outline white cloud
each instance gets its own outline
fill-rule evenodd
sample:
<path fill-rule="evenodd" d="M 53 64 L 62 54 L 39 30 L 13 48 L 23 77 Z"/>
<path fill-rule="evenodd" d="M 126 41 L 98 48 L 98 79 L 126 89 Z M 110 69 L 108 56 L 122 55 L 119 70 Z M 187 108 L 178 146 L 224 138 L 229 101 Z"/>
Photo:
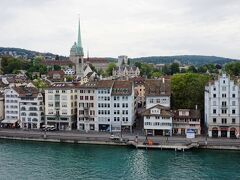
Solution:
<path fill-rule="evenodd" d="M 85 52 L 89 49 L 91 56 L 110 56 L 115 57 L 121 54 L 125 54 L 132 57 L 158 55 L 192 54 L 213 55 L 235 58 L 240 58 L 240 37 L 239 33 L 240 25 L 240 2 L 237 0 L 180 0 L 87 0 L 44 0 L 40 1 L 34 0 L 20 0 L 14 1 L 0 0 L 0 20 L 1 24 L 0 33 L 0 46 L 9 47 L 17 47 L 46 52 L 48 51 L 59 54 L 68 55 L 70 47 L 76 39 L 77 35 L 77 24 L 78 12 L 81 16 L 81 25 L 83 44 Z"/>

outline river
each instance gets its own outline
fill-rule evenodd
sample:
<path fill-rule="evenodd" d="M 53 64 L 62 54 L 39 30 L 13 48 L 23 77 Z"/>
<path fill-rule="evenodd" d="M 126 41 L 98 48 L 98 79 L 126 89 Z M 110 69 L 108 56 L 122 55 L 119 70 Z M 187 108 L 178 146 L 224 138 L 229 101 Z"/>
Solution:
<path fill-rule="evenodd" d="M 31 180 L 38 179 L 93 179 L 128 179 L 132 180 L 157 179 L 240 179 L 240 151 L 203 150 L 196 150 L 184 152 L 153 150 L 142 150 L 126 147 L 113 146 L 95 145 L 67 144 L 33 142 L 9 140 L 0 140 L 0 179 L 6 180 L 17 179 Z"/>

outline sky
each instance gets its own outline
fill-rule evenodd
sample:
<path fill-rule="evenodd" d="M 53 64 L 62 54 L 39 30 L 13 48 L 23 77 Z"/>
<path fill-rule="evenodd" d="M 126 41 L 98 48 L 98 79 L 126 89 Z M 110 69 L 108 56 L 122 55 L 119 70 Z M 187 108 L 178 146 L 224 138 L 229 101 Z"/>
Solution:
<path fill-rule="evenodd" d="M 21 48 L 43 52 L 49 52 L 61 55 L 69 56 L 70 48 L 77 39 L 77 34 L 78 18 L 80 13 L 82 42 L 85 54 L 86 56 L 88 51 L 90 57 L 116 57 L 120 55 L 127 55 L 131 57 L 154 56 L 183 55 L 212 55 L 240 59 L 240 0 L 40 0 L 0 0 L 0 47 L 14 47 Z"/>

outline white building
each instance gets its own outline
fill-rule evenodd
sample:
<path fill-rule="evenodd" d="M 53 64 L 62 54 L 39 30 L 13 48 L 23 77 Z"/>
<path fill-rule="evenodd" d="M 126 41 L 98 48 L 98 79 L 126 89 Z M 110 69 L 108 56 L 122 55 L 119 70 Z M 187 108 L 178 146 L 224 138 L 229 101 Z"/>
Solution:
<path fill-rule="evenodd" d="M 80 130 L 87 131 L 85 132 L 92 131 L 98 131 L 98 125 L 96 113 L 96 88 L 97 82 L 89 82 L 82 85 L 80 85 L 77 91 L 77 102 L 78 106 L 77 115 L 77 129 Z"/>
<path fill-rule="evenodd" d="M 239 136 L 240 127 L 239 116 L 239 86 L 225 74 L 224 74 L 218 78 L 218 80 L 209 83 L 209 85 L 205 87 L 205 112 L 204 116 L 205 120 L 205 125 L 207 126 L 208 132 L 209 137 L 229 137 L 227 138 Z"/>
<path fill-rule="evenodd" d="M 111 131 L 115 131 L 120 132 L 118 131 L 126 130 L 132 132 L 132 128 L 134 123 L 135 123 L 135 118 L 136 106 L 134 96 L 134 85 L 132 81 L 115 81 L 111 92 L 111 117 L 112 115 L 111 124 Z"/>
<path fill-rule="evenodd" d="M 71 76 L 75 74 L 75 71 L 73 69 L 69 68 L 65 70 L 64 69 L 64 74 L 67 75 Z"/>
<path fill-rule="evenodd" d="M 37 89 L 33 87 L 26 87 L 20 86 L 18 87 L 14 87 L 10 89 L 6 89 L 5 92 L 5 118 L 2 122 L 6 128 L 7 127 L 15 127 L 19 125 L 21 127 L 19 128 L 35 129 L 39 129 L 44 122 L 44 112 L 43 97 L 41 93 L 39 93 Z"/>
<path fill-rule="evenodd" d="M 71 130 L 75 128 L 76 128 L 77 103 L 77 95 L 76 84 L 70 83 L 55 83 L 50 87 L 45 90 L 45 123 L 48 125 L 54 125 L 57 129 L 62 130 Z"/>
<path fill-rule="evenodd" d="M 170 79 L 169 79 L 161 78 L 163 79 L 153 80 L 145 80 L 145 91 L 146 105 L 146 109 L 150 108 L 156 105 L 160 105 L 165 107 L 169 107 L 170 108 L 171 87 L 170 86 Z"/>
<path fill-rule="evenodd" d="M 103 81 L 98 81 L 97 85 L 96 96 L 96 110 L 98 125 L 98 130 L 101 131 L 111 131 L 111 122 L 113 118 L 111 111 L 112 111 L 111 102 L 111 93 L 114 82 L 113 80 L 101 80 Z"/>
<path fill-rule="evenodd" d="M 118 78 L 125 79 L 132 78 L 140 76 L 140 71 L 138 67 L 134 66 L 118 66 L 120 67 L 113 68 L 112 73 L 114 78 Z"/>
<path fill-rule="evenodd" d="M 144 113 L 143 112 L 144 120 L 144 127 L 145 133 L 155 135 L 164 135 L 162 136 L 168 135 L 172 136 L 172 116 L 173 116 L 169 110 L 170 110 L 170 100 L 171 94 L 170 81 L 169 79 L 161 78 L 163 79 L 153 80 L 146 80 L 145 83 L 145 91 L 146 105 L 146 109 Z"/>
<path fill-rule="evenodd" d="M 173 125 L 172 118 L 173 116 L 169 109 L 163 106 L 159 105 L 156 105 L 152 107 L 143 112 L 144 120 L 144 129 L 146 134 L 149 135 L 153 135 L 172 136 L 172 129 Z"/>

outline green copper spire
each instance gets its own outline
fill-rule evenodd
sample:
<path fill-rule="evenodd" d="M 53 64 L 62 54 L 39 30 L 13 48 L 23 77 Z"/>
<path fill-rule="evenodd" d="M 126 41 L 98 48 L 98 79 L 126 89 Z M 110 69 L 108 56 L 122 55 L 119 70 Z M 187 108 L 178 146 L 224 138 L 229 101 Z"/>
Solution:
<path fill-rule="evenodd" d="M 76 55 L 80 56 L 84 56 L 82 44 L 81 37 L 80 22 L 80 18 L 79 16 L 78 27 L 78 36 L 76 48 Z"/>

